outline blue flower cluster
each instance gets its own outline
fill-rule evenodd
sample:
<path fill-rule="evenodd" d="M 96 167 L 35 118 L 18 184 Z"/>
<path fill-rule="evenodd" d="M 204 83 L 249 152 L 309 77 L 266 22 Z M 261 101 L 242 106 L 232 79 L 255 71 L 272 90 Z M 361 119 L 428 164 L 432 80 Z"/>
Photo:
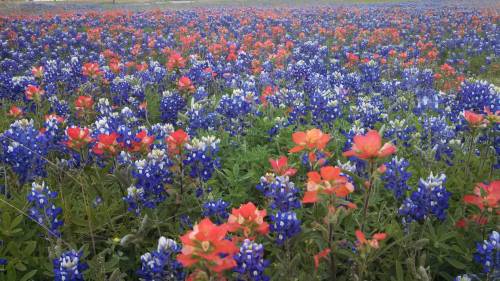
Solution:
<path fill-rule="evenodd" d="M 178 117 L 178 112 L 184 109 L 186 105 L 186 102 L 182 96 L 177 92 L 164 91 L 160 104 L 161 120 L 168 123 L 176 124 Z"/>
<path fill-rule="evenodd" d="M 264 254 L 264 249 L 263 245 L 254 242 L 246 238 L 240 248 L 240 251 L 233 257 L 237 263 L 237 267 L 233 270 L 239 274 L 237 281 L 268 281 L 269 277 L 264 274 L 264 270 L 269 264 L 269 262 L 263 258 Z"/>
<path fill-rule="evenodd" d="M 271 215 L 270 218 L 271 222 L 270 227 L 270 231 L 276 234 L 276 243 L 279 245 L 284 245 L 285 241 L 291 238 L 301 232 L 301 221 L 297 217 L 296 213 L 293 211 L 281 212 L 283 211 L 278 211 L 275 215 Z"/>
<path fill-rule="evenodd" d="M 39 132 L 34 126 L 33 120 L 22 119 L 16 121 L 10 125 L 10 128 L 0 135 L 0 161 L 10 166 L 17 176 L 20 183 L 22 184 L 28 181 L 31 181 L 38 177 L 42 177 L 46 176 L 46 172 L 45 168 L 46 162 L 45 158 L 48 153 L 48 141 L 45 135 Z"/>
<path fill-rule="evenodd" d="M 142 207 L 151 208 L 155 208 L 157 205 L 165 200 L 167 196 L 164 186 L 166 184 L 172 183 L 172 174 L 169 168 L 172 164 L 166 155 L 165 150 L 159 149 L 154 149 L 148 154 L 147 159 L 143 159 L 135 161 L 132 166 L 132 177 L 136 180 L 135 185 L 129 187 L 127 196 L 122 199 L 129 204 L 129 211 L 133 211 L 136 215 L 140 214 Z"/>
<path fill-rule="evenodd" d="M 483 272 L 488 274 L 492 276 L 500 277 L 500 235 L 497 231 L 494 231 L 489 235 L 488 239 L 483 241 L 483 243 L 477 242 L 477 250 L 473 257 L 475 261 L 483 266 Z"/>
<path fill-rule="evenodd" d="M 182 265 L 176 260 L 176 256 L 181 250 L 181 246 L 171 239 L 166 239 L 164 236 L 160 237 L 156 251 L 148 252 L 141 256 L 141 269 L 137 270 L 137 274 L 141 280 L 148 281 L 171 280 L 184 280 L 185 276 Z"/>
<path fill-rule="evenodd" d="M 257 98 L 254 93 L 245 91 L 241 89 L 235 89 L 231 95 L 223 95 L 220 100 L 218 105 L 216 111 L 221 117 L 219 120 L 222 127 L 232 135 L 242 134 L 244 127 L 245 129 L 249 125 L 245 118 L 250 114 L 255 112 L 255 106 L 257 102 Z"/>
<path fill-rule="evenodd" d="M 405 199 L 399 209 L 399 213 L 403 218 L 403 224 L 408 224 L 414 221 L 420 222 L 432 215 L 442 221 L 446 218 L 446 211 L 449 205 L 448 203 L 451 193 L 447 191 L 444 185 L 446 180 L 446 175 L 442 174 L 435 176 L 431 173 L 429 177 L 426 180 L 420 179 L 417 191 L 412 192 L 411 196 Z"/>
<path fill-rule="evenodd" d="M 54 272 L 55 277 L 54 278 L 55 281 L 84 281 L 83 273 L 88 267 L 87 263 L 82 263 L 81 260 L 83 252 L 79 252 L 72 250 L 63 253 L 60 257 L 53 260 Z"/>
<path fill-rule="evenodd" d="M 206 182 L 212 177 L 212 175 L 216 168 L 220 168 L 220 160 L 217 154 L 219 150 L 219 146 L 220 140 L 213 136 L 204 136 L 199 139 L 195 137 L 191 142 L 186 145 L 186 153 L 187 155 L 183 163 L 188 166 L 190 170 L 189 175 L 193 178 L 199 178 L 201 181 Z"/>
<path fill-rule="evenodd" d="M 385 187 L 393 192 L 394 196 L 398 199 L 401 199 L 405 195 L 406 191 L 411 190 L 407 182 L 411 176 L 411 173 L 407 171 L 409 166 L 409 162 L 403 158 L 399 158 L 397 157 L 392 158 L 390 162 L 385 163 L 387 169 L 382 178 L 385 182 Z"/>
<path fill-rule="evenodd" d="M 278 210 L 284 212 L 291 211 L 301 207 L 299 196 L 299 189 L 295 187 L 294 183 L 290 181 L 289 176 L 276 176 L 273 174 L 268 174 L 265 176 L 261 177 L 260 182 L 256 187 L 256 188 L 272 201 L 270 207 L 275 210 Z"/>
<path fill-rule="evenodd" d="M 216 199 L 218 200 L 212 200 L 208 201 L 203 204 L 203 211 L 202 215 L 205 217 L 210 217 L 214 219 L 217 224 L 221 223 L 229 217 L 228 209 L 230 205 L 229 203 L 221 199 Z"/>
<path fill-rule="evenodd" d="M 62 209 L 60 207 L 56 207 L 53 201 L 58 196 L 57 192 L 52 191 L 46 186 L 44 182 L 40 184 L 33 182 L 31 190 L 28 194 L 27 199 L 31 206 L 28 213 L 29 213 L 30 218 L 37 222 L 39 224 L 45 226 L 49 230 L 49 234 L 53 236 L 60 237 L 61 235 L 59 228 L 63 225 L 63 221 L 58 219 L 58 216 L 62 213 Z"/>

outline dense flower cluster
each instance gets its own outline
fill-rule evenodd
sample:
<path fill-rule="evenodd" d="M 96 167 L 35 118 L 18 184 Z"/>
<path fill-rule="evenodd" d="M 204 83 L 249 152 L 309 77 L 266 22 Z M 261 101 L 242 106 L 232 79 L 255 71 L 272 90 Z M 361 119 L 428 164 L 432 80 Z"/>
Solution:
<path fill-rule="evenodd" d="M 53 260 L 54 272 L 54 281 L 65 281 L 69 280 L 76 281 L 84 281 L 83 272 L 88 269 L 88 265 L 82 262 L 82 257 L 83 253 L 75 251 L 76 250 L 72 250 L 63 253 L 60 257 Z"/>
<path fill-rule="evenodd" d="M 293 211 L 281 212 L 283 211 L 279 211 L 275 214 L 270 216 L 271 223 L 270 226 L 270 231 L 276 235 L 275 240 L 278 245 L 284 245 L 285 241 L 293 237 L 301 232 L 301 221 L 297 218 L 297 214 Z"/>
<path fill-rule="evenodd" d="M 399 213 L 403 218 L 403 224 L 411 223 L 413 221 L 422 221 L 434 215 L 438 220 L 444 220 L 446 217 L 446 211 L 450 205 L 448 203 L 451 193 L 447 191 L 444 185 L 446 181 L 446 175 L 442 174 L 435 176 L 431 173 L 429 177 L 426 180 L 420 179 L 417 190 L 412 192 L 410 196 L 405 199 L 399 209 Z"/>
<path fill-rule="evenodd" d="M 145 281 L 168 280 L 184 280 L 185 274 L 181 265 L 175 258 L 182 248 L 173 239 L 167 239 L 163 236 L 159 238 L 157 249 L 154 251 L 146 253 L 141 256 L 141 269 L 137 273 L 140 279 Z"/>
<path fill-rule="evenodd" d="M 217 154 L 219 150 L 219 146 L 220 140 L 212 136 L 204 136 L 199 139 L 197 138 L 192 139 L 190 143 L 186 144 L 186 153 L 187 155 L 183 163 L 190 167 L 189 175 L 193 178 L 198 178 L 202 181 L 207 182 L 211 177 L 216 168 L 220 168 L 220 160 Z"/>
<path fill-rule="evenodd" d="M 500 269 L 500 235 L 497 231 L 493 231 L 489 236 L 488 239 L 483 241 L 483 243 L 477 243 L 477 250 L 474 255 L 474 259 L 477 263 L 481 264 L 485 273 L 490 273 L 491 276 L 498 276 Z"/>
<path fill-rule="evenodd" d="M 269 264 L 269 262 L 263 258 L 264 254 L 264 249 L 262 245 L 254 242 L 248 239 L 245 239 L 242 244 L 239 251 L 234 258 L 237 264 L 234 270 L 239 274 L 238 280 L 266 281 L 270 278 L 264 274 L 264 270 Z"/>
<path fill-rule="evenodd" d="M 409 166 L 409 162 L 403 158 L 394 157 L 391 161 L 385 164 L 387 169 L 382 177 L 385 182 L 385 187 L 393 192 L 394 196 L 398 199 L 400 199 L 405 196 L 406 192 L 412 188 L 408 185 L 408 181 L 411 176 L 411 173 L 407 171 Z"/>

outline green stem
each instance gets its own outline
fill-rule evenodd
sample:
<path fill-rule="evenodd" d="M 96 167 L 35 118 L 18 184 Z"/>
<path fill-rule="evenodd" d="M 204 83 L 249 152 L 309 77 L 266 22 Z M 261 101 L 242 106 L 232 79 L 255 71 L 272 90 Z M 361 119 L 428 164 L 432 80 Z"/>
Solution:
<path fill-rule="evenodd" d="M 362 218 L 361 231 L 364 231 L 364 227 L 366 222 L 366 218 L 369 205 L 369 201 L 371 193 L 371 191 L 373 188 L 373 183 L 374 165 L 373 160 L 370 160 L 369 165 L 369 172 L 370 170 L 369 179 L 369 183 L 366 191 L 365 192 L 364 202 L 363 207 L 363 214 Z"/>

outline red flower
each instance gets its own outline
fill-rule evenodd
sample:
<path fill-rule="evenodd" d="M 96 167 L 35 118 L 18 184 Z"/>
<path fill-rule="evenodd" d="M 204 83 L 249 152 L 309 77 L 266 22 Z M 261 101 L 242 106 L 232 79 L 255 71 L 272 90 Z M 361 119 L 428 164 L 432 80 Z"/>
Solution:
<path fill-rule="evenodd" d="M 500 180 L 496 180 L 489 184 L 491 185 L 486 185 L 482 183 L 478 184 L 474 189 L 474 194 L 464 195 L 463 199 L 466 204 L 470 204 L 474 205 L 478 207 L 482 210 L 486 208 L 490 211 L 495 208 L 497 208 L 500 201 Z"/>
<path fill-rule="evenodd" d="M 29 85 L 26 87 L 25 94 L 27 99 L 30 100 L 40 101 L 42 96 L 44 95 L 44 91 L 40 88 L 37 86 L 33 85 Z"/>
<path fill-rule="evenodd" d="M 90 132 L 88 128 L 70 127 L 66 129 L 66 134 L 68 137 L 68 141 L 64 142 L 68 148 L 75 149 L 79 149 L 85 146 L 93 140 L 90 136 Z"/>
<path fill-rule="evenodd" d="M 318 194 L 326 194 L 330 195 L 333 194 L 338 197 L 344 197 L 353 192 L 355 187 L 348 181 L 346 177 L 340 175 L 340 167 L 326 166 L 320 169 L 320 173 L 313 171 L 308 173 L 307 191 L 304 193 L 303 203 L 314 203 L 318 201 Z"/>
<path fill-rule="evenodd" d="M 190 79 L 186 76 L 182 76 L 179 80 L 177 86 L 180 91 L 193 92 L 195 89 Z"/>
<path fill-rule="evenodd" d="M 92 63 L 88 62 L 83 65 L 82 70 L 83 76 L 94 78 L 101 75 L 102 73 L 103 72 L 99 69 L 99 65 L 96 63 Z"/>
<path fill-rule="evenodd" d="M 92 98 L 93 97 L 86 96 L 82 96 L 81 94 L 75 101 L 75 106 L 76 110 L 80 111 L 87 110 L 91 110 L 93 106 L 94 102 Z"/>
<path fill-rule="evenodd" d="M 464 117 L 465 119 L 471 127 L 478 127 L 482 125 L 483 125 L 485 120 L 484 115 L 480 114 L 477 114 L 471 111 L 464 111 Z"/>
<path fill-rule="evenodd" d="M 172 69 L 184 68 L 186 64 L 186 60 L 178 53 L 174 51 L 170 51 L 170 55 L 168 60 L 167 63 L 167 69 L 170 71 L 174 70 Z"/>
<path fill-rule="evenodd" d="M 18 107 L 14 105 L 12 105 L 9 110 L 8 115 L 16 118 L 20 117 L 23 113 L 23 111 Z"/>
<path fill-rule="evenodd" d="M 261 210 L 257 209 L 255 205 L 251 202 L 239 206 L 241 207 L 237 209 L 233 208 L 228 220 L 227 226 L 229 231 L 236 232 L 242 230 L 244 238 L 254 238 L 255 234 L 258 233 L 264 235 L 268 233 L 269 229 L 268 223 L 264 221 L 264 219 L 267 213 L 266 210 Z"/>
<path fill-rule="evenodd" d="M 34 77 L 38 78 L 42 78 L 44 73 L 44 69 L 43 66 L 38 66 L 40 67 L 32 67 L 31 71 Z"/>
<path fill-rule="evenodd" d="M 358 240 L 358 245 L 360 246 L 367 245 L 372 248 L 376 248 L 375 249 L 379 248 L 379 241 L 385 240 L 387 236 L 386 233 L 376 233 L 373 235 L 373 239 L 369 240 L 367 240 L 364 234 L 361 230 L 357 230 L 356 229 L 355 234 Z"/>
<path fill-rule="evenodd" d="M 291 168 L 288 166 L 288 158 L 285 156 L 281 156 L 280 158 L 276 159 L 271 159 L 270 157 L 269 161 L 275 174 L 279 175 L 280 176 L 294 176 L 297 171 L 297 169 Z"/>
<path fill-rule="evenodd" d="M 140 151 L 145 152 L 149 151 L 151 144 L 154 142 L 155 138 L 154 136 L 148 136 L 147 132 L 143 129 L 142 131 L 136 134 L 135 138 L 139 140 L 140 141 L 132 141 L 132 146 L 131 151 L 136 152 Z"/>
<path fill-rule="evenodd" d="M 182 150 L 184 145 L 189 139 L 189 135 L 182 129 L 179 129 L 169 135 L 166 139 L 166 141 L 168 145 L 168 150 L 170 154 L 176 155 L 180 154 Z"/>
<path fill-rule="evenodd" d="M 115 132 L 114 132 L 110 134 L 99 134 L 97 137 L 97 142 L 93 148 L 93 152 L 98 155 L 103 155 L 101 154 L 107 153 L 111 155 L 116 155 L 118 152 L 121 145 L 118 143 L 117 138 L 120 136 Z"/>
<path fill-rule="evenodd" d="M 228 230 L 225 225 L 218 226 L 212 223 L 209 218 L 205 218 L 194 226 L 193 230 L 189 231 L 180 238 L 182 242 L 183 246 L 181 253 L 177 256 L 177 260 L 186 268 L 196 267 L 201 268 L 207 268 L 212 271 L 220 273 L 225 270 L 231 269 L 237 265 L 233 257 L 234 254 L 238 252 L 238 248 L 232 241 L 225 239 Z"/>
<path fill-rule="evenodd" d="M 385 143 L 382 147 L 382 139 L 379 133 L 375 130 L 369 130 L 366 135 L 356 135 L 354 138 L 354 143 L 351 150 L 347 151 L 343 153 L 344 156 L 349 157 L 354 156 L 361 159 L 366 159 L 383 158 L 393 154 L 396 152 L 396 147 L 390 143 Z"/>
<path fill-rule="evenodd" d="M 305 149 L 312 150 L 314 149 L 323 150 L 330 139 L 330 134 L 325 134 L 320 130 L 315 128 L 315 129 L 308 130 L 305 132 L 296 132 L 292 134 L 292 138 L 296 146 L 289 150 L 290 153 L 294 153 L 299 152 Z"/>
<path fill-rule="evenodd" d="M 325 249 L 318 253 L 319 254 L 314 255 L 314 259 L 315 269 L 317 271 L 319 267 L 319 263 L 321 258 L 326 258 L 331 251 L 331 249 L 329 248 L 325 248 Z"/>

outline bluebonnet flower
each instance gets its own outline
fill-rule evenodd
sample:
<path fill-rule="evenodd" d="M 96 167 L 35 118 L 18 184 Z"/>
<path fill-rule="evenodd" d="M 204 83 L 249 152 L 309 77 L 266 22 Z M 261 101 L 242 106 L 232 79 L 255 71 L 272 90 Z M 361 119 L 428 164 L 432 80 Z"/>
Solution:
<path fill-rule="evenodd" d="M 140 280 L 149 281 L 174 280 L 184 280 L 185 276 L 182 265 L 176 260 L 176 256 L 181 250 L 181 246 L 171 239 L 166 239 L 164 236 L 160 237 L 156 251 L 148 252 L 141 256 L 141 268 L 136 272 Z"/>
<path fill-rule="evenodd" d="M 129 204 L 129 210 L 139 214 L 142 208 L 142 207 L 155 208 L 157 205 L 165 200 L 167 196 L 164 186 L 166 184 L 172 183 L 172 174 L 169 169 L 172 164 L 166 155 L 165 150 L 159 149 L 154 149 L 148 154 L 147 159 L 136 160 L 132 167 L 132 176 L 135 180 L 135 185 L 128 188 L 128 195 L 122 199 Z"/>
<path fill-rule="evenodd" d="M 183 161 L 185 165 L 189 166 L 190 170 L 189 175 L 193 178 L 198 178 L 204 182 L 206 182 L 211 178 L 213 173 L 215 169 L 220 167 L 220 162 L 219 158 L 217 154 L 219 150 L 219 146 L 220 140 L 212 136 L 204 136 L 199 139 L 195 138 L 185 146 L 186 148 L 186 159 Z"/>
<path fill-rule="evenodd" d="M 260 281 L 268 281 L 269 277 L 264 274 L 264 270 L 269 264 L 269 262 L 263 258 L 264 254 L 264 249 L 262 245 L 254 242 L 246 238 L 240 248 L 240 251 L 234 257 L 235 261 L 237 262 L 237 266 L 235 267 L 234 271 L 238 273 L 239 275 L 237 280 Z"/>
<path fill-rule="evenodd" d="M 40 184 L 33 182 L 31 190 L 28 194 L 27 199 L 31 206 L 28 213 L 29 213 L 30 218 L 37 222 L 39 224 L 45 226 L 51 231 L 48 233 L 59 238 L 61 235 L 59 228 L 63 225 L 63 221 L 58 219 L 58 216 L 62 213 L 62 209 L 60 207 L 56 207 L 53 202 L 56 197 L 57 199 L 57 192 L 52 191 L 46 186 L 44 181 Z"/>
<path fill-rule="evenodd" d="M 255 107 L 258 102 L 257 96 L 252 92 L 246 92 L 241 89 L 235 89 L 231 95 L 223 95 L 220 100 L 215 112 L 222 116 L 219 118 L 220 126 L 233 135 L 241 134 L 246 127 L 250 125 L 246 118 L 248 116 L 256 112 Z"/>
<path fill-rule="evenodd" d="M 176 124 L 178 117 L 178 113 L 185 108 L 186 102 L 182 96 L 178 92 L 165 91 L 161 100 L 160 104 L 161 120 L 168 123 Z"/>
<path fill-rule="evenodd" d="M 46 162 L 45 158 L 48 152 L 48 142 L 46 136 L 38 131 L 33 124 L 33 120 L 22 119 L 16 121 L 10 125 L 10 128 L 0 135 L 1 150 L 0 159 L 3 163 L 8 164 L 17 175 L 21 184 L 34 179 L 37 177 L 44 177 L 46 174 L 45 166 Z"/>
<path fill-rule="evenodd" d="M 217 121 L 215 113 L 209 110 L 207 104 L 200 102 L 195 102 L 197 103 L 192 103 L 190 109 L 186 113 L 189 119 L 188 133 L 192 136 L 195 136 L 198 130 L 211 130 L 215 129 L 216 125 L 216 121 Z"/>
<path fill-rule="evenodd" d="M 389 120 L 387 129 L 384 133 L 384 137 L 388 139 L 393 139 L 393 143 L 397 145 L 397 144 L 402 143 L 403 145 L 408 147 L 410 145 L 410 141 L 413 133 L 416 132 L 416 127 L 412 125 L 409 125 L 405 119 L 398 119 L 396 120 Z"/>
<path fill-rule="evenodd" d="M 481 264 L 483 268 L 483 272 L 488 274 L 492 276 L 496 276 L 500 275 L 500 235 L 497 231 L 493 231 L 489 236 L 488 239 L 483 241 L 482 243 L 478 242 L 477 244 L 477 250 L 474 255 L 474 259 L 477 263 Z"/>
<path fill-rule="evenodd" d="M 290 211 L 300 207 L 299 189 L 295 187 L 294 183 L 290 181 L 289 176 L 276 176 L 273 174 L 268 174 L 265 176 L 261 177 L 260 182 L 256 187 L 259 191 L 263 192 L 265 196 L 271 199 L 271 208 L 277 210 L 284 212 Z"/>
<path fill-rule="evenodd" d="M 480 280 L 476 275 L 468 274 L 465 274 L 458 276 L 453 279 L 453 281 L 467 281 Z"/>
<path fill-rule="evenodd" d="M 54 272 L 55 277 L 54 278 L 55 281 L 84 281 L 83 273 L 89 266 L 85 263 L 81 262 L 83 252 L 79 252 L 72 250 L 63 253 L 60 257 L 53 260 Z"/>
<path fill-rule="evenodd" d="M 301 232 L 301 222 L 297 217 L 296 213 L 292 211 L 284 212 L 278 211 L 275 215 L 271 215 L 270 218 L 272 223 L 270 225 L 270 231 L 276 235 L 275 242 L 279 245 L 284 245 L 285 241 L 291 238 Z"/>
<path fill-rule="evenodd" d="M 407 171 L 409 165 L 408 161 L 403 158 L 399 158 L 397 157 L 392 158 L 390 162 L 384 164 L 387 169 L 382 178 L 385 182 L 385 187 L 393 192 L 395 197 L 400 200 L 405 194 L 407 191 L 411 189 L 408 185 L 408 181 L 411 176 L 411 173 Z"/>
<path fill-rule="evenodd" d="M 446 175 L 442 174 L 435 176 L 431 173 L 429 177 L 426 180 L 420 179 L 417 190 L 412 192 L 410 197 L 406 198 L 399 209 L 399 213 L 403 218 L 403 223 L 408 224 L 414 221 L 420 222 L 428 218 L 432 215 L 442 221 L 446 218 L 446 211 L 449 205 L 448 201 L 451 194 L 446 189 L 444 185 L 446 179 Z"/>
<path fill-rule="evenodd" d="M 212 200 L 208 201 L 203 204 L 203 211 L 202 215 L 205 217 L 210 217 L 215 218 L 215 222 L 218 224 L 222 223 L 222 221 L 227 219 L 229 216 L 228 209 L 230 205 L 229 203 L 221 199 L 216 199 L 218 200 Z"/>
<path fill-rule="evenodd" d="M 494 85 L 489 83 L 485 81 L 481 81 L 467 82 L 467 81 L 462 84 L 460 92 L 457 95 L 459 111 L 467 110 L 478 111 L 482 111 L 485 107 L 489 107 L 492 112 L 500 110 L 500 106 L 499 93 L 495 89 Z"/>
<path fill-rule="evenodd" d="M 433 117 L 424 116 L 421 120 L 423 134 L 421 135 L 422 147 L 424 149 L 428 149 L 432 150 L 435 154 L 435 159 L 439 161 L 445 155 L 449 158 L 453 158 L 453 151 L 449 145 L 449 142 L 457 135 L 453 127 L 449 125 L 445 117 Z M 448 161 L 449 165 L 452 163 Z"/>

